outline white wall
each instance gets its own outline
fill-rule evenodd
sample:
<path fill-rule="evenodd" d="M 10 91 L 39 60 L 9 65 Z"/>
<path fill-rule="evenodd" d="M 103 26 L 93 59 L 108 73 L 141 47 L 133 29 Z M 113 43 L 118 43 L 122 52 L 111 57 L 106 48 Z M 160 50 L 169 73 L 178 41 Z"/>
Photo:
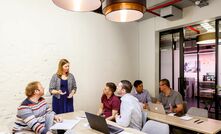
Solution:
<path fill-rule="evenodd" d="M 159 36 L 155 31 L 155 23 L 151 22 L 154 20 L 152 19 L 148 19 L 148 20 L 140 22 L 139 25 L 139 65 L 140 63 L 139 72 L 139 80 L 140 78 L 143 82 L 145 88 L 151 92 L 149 93 L 153 96 L 155 96 L 158 94 L 158 90 L 156 90 L 158 86 L 159 85 L 155 82 L 159 80 L 159 74 L 158 70 L 159 70 L 158 66 L 159 63 L 157 62 L 159 58 L 159 47 L 158 47 L 152 44 L 158 44 L 158 40 L 159 41 L 157 37 Z"/>
<path fill-rule="evenodd" d="M 197 22 L 206 20 L 210 19 L 214 19 L 221 16 L 220 8 L 221 6 L 221 0 L 210 0 L 210 5 L 205 7 L 201 8 L 194 6 L 188 7 L 183 10 L 183 19 L 182 19 L 175 21 L 168 21 L 162 18 L 158 17 L 153 18 L 140 22 L 139 23 L 139 59 L 140 65 L 139 76 L 144 82 L 144 83 L 150 91 L 153 96 L 157 96 L 159 87 L 158 88 L 159 74 L 159 64 L 158 66 L 159 60 L 159 31 L 162 31 L 174 28 L 176 28 L 193 24 Z"/>
<path fill-rule="evenodd" d="M 138 23 L 130 23 L 126 24 L 114 23 L 105 20 L 104 16 L 93 13 L 79 13 L 66 11 L 59 8 L 54 5 L 51 0 L 7 0 L 1 1 L 0 8 L 0 42 L 1 46 L 0 53 L 0 67 L 1 71 L 0 84 L 0 130 L 2 130 L 1 126 L 8 124 L 14 120 L 17 106 L 24 98 L 24 89 L 27 83 L 34 80 L 40 80 L 48 93 L 48 85 L 52 74 L 56 72 L 58 60 L 62 58 L 67 58 L 71 64 L 71 72 L 75 75 L 77 83 L 78 89 L 75 99 L 75 109 L 85 110 L 92 112 L 96 112 L 105 82 L 109 81 L 118 82 L 122 79 L 127 79 L 133 81 L 138 78 L 138 29 Z"/>

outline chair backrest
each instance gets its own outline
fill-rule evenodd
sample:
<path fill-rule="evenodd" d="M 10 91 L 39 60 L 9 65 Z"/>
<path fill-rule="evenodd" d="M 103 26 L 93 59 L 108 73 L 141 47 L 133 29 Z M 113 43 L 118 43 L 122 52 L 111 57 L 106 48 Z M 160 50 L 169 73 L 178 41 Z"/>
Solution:
<path fill-rule="evenodd" d="M 205 117 L 208 118 L 208 110 L 200 108 L 192 107 L 187 111 L 188 116 L 189 115 L 197 116 L 201 117 Z"/>
<path fill-rule="evenodd" d="M 143 128 L 142 127 L 142 132 L 149 134 L 169 134 L 169 126 L 170 125 L 159 122 L 151 120 L 148 120 L 145 124 Z"/>

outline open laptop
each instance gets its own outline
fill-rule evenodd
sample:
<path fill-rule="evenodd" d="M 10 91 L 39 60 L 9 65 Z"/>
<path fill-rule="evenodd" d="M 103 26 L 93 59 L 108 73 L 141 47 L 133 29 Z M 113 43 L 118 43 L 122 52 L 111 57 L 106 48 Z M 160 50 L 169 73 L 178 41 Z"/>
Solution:
<path fill-rule="evenodd" d="M 151 103 L 147 104 L 149 105 L 150 111 L 161 114 L 166 114 L 166 112 L 162 104 Z"/>
<path fill-rule="evenodd" d="M 107 124 L 105 118 L 104 118 L 100 116 L 95 115 L 87 112 L 85 112 L 87 119 L 91 128 L 104 133 L 105 134 L 116 134 L 121 132 L 125 129 L 120 128 Z"/>

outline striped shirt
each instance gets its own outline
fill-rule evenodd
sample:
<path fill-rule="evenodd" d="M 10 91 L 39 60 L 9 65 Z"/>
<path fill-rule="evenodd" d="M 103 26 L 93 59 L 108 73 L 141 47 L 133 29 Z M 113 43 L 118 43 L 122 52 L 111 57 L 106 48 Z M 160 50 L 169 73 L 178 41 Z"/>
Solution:
<path fill-rule="evenodd" d="M 16 132 L 20 132 L 25 130 L 32 131 L 33 131 L 38 134 L 46 134 L 48 130 L 45 127 L 45 118 L 46 114 L 48 114 L 52 112 L 45 100 L 44 98 L 40 98 L 38 102 L 38 103 L 33 102 L 27 98 L 26 98 L 18 108 L 17 110 L 17 114 L 15 124 L 12 131 L 15 133 Z"/>

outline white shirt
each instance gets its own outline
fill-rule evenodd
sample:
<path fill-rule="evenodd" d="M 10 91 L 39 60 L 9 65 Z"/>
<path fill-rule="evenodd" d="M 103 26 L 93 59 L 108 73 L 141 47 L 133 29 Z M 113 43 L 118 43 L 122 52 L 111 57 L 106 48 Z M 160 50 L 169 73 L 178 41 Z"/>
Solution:
<path fill-rule="evenodd" d="M 136 129 L 141 130 L 142 124 L 142 109 L 139 103 L 138 99 L 130 94 L 125 94 L 125 95 L 121 97 L 120 115 L 120 117 L 116 118 L 116 123 L 124 127 L 130 127 Z"/>

